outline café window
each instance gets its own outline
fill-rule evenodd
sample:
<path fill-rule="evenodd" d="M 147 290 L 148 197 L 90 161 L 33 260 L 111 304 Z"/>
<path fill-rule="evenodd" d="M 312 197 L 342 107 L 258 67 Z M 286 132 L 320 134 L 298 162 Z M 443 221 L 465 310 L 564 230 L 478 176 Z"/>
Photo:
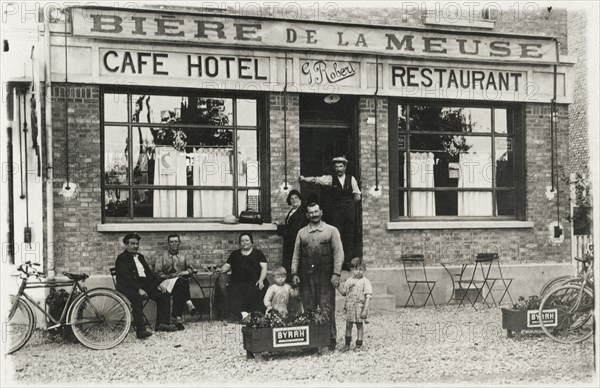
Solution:
<path fill-rule="evenodd" d="M 521 120 L 518 106 L 496 106 L 482 105 L 460 106 L 455 103 L 443 104 L 407 103 L 399 102 L 392 105 L 390 114 L 391 220 L 408 218 L 465 219 L 487 218 L 502 219 L 522 219 L 524 215 L 524 198 L 523 155 L 521 143 Z"/>
<path fill-rule="evenodd" d="M 103 217 L 105 221 L 114 222 L 133 220 L 182 220 L 221 221 L 227 215 L 238 216 L 243 209 L 263 212 L 265 203 L 262 170 L 260 146 L 265 137 L 263 108 L 264 104 L 260 98 L 213 95 L 203 92 L 183 94 L 137 93 L 114 93 L 104 92 L 103 97 L 102 145 L 103 153 Z"/>

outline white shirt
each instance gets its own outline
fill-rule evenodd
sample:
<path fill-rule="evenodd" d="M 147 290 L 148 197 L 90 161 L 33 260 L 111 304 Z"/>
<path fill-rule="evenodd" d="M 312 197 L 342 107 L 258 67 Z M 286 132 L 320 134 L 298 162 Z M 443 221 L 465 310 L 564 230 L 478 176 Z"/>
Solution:
<path fill-rule="evenodd" d="M 139 260 L 137 254 L 134 254 L 133 257 L 138 273 L 138 276 L 141 277 L 146 277 L 146 274 L 143 266 Z"/>

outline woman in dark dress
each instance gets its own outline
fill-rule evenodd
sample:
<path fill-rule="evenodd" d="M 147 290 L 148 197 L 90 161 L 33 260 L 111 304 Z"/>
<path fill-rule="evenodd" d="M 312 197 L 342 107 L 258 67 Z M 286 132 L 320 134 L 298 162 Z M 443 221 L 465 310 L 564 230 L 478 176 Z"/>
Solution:
<path fill-rule="evenodd" d="M 244 232 L 239 235 L 239 243 L 241 248 L 232 252 L 227 261 L 218 271 L 225 273 L 231 271 L 231 275 L 228 287 L 227 293 L 229 301 L 229 307 L 231 315 L 230 319 L 238 321 L 242 318 L 241 312 L 264 311 L 263 299 L 268 285 L 266 280 L 267 270 L 267 260 L 263 252 L 253 247 L 253 237 L 250 233 Z"/>
<path fill-rule="evenodd" d="M 283 254 L 282 265 L 287 271 L 288 282 L 291 283 L 291 266 L 296 237 L 299 230 L 308 224 L 308 220 L 306 216 L 306 208 L 303 202 L 303 198 L 298 190 L 291 190 L 287 197 L 287 201 L 288 205 L 292 206 L 286 217 L 284 225 L 278 225 L 278 234 L 283 237 Z"/>

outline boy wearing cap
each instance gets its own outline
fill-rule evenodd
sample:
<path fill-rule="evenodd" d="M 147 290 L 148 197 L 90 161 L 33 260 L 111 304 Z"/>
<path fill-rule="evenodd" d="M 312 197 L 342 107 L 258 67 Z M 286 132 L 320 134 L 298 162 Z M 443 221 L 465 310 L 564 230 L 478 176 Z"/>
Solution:
<path fill-rule="evenodd" d="M 333 200 L 334 208 L 333 214 L 331 214 L 331 224 L 339 230 L 345 255 L 343 269 L 349 270 L 350 260 L 357 254 L 354 251 L 356 235 L 356 216 L 355 203 L 361 202 L 361 193 L 356 180 L 353 176 L 346 174 L 346 170 L 348 161 L 344 156 L 339 156 L 332 159 L 334 166 L 335 174 L 316 177 L 308 177 L 300 176 L 299 181 L 311 183 L 331 188 Z"/>
<path fill-rule="evenodd" d="M 156 331 L 172 331 L 176 330 L 169 325 L 170 321 L 169 315 L 170 309 L 170 294 L 159 291 L 158 286 L 161 281 L 154 273 L 148 265 L 143 255 L 138 253 L 140 237 L 137 233 L 129 233 L 122 239 L 125 246 L 125 251 L 118 255 L 115 263 L 116 277 L 116 289 L 127 297 L 131 304 L 134 324 L 138 339 L 144 339 L 152 334 L 145 329 L 143 314 L 143 307 L 142 300 L 148 298 L 157 301 L 157 306 Z"/>

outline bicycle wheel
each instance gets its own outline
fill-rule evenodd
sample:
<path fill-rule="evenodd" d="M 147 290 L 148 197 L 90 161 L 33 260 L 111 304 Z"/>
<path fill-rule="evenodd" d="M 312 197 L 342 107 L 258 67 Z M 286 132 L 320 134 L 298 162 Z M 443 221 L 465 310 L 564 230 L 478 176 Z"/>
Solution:
<path fill-rule="evenodd" d="M 568 282 L 573 280 L 580 279 L 579 277 L 571 275 L 564 275 L 550 280 L 543 285 L 541 289 L 539 294 L 540 298 L 544 298 L 542 297 L 549 291 Z"/>
<path fill-rule="evenodd" d="M 131 313 L 127 302 L 115 292 L 109 289 L 92 289 L 87 292 L 87 296 L 83 294 L 75 300 L 69 314 L 69 323 L 72 327 L 73 332 L 77 339 L 84 345 L 93 349 L 100 350 L 111 348 L 119 344 L 124 340 L 128 333 L 131 325 Z"/>
<path fill-rule="evenodd" d="M 550 291 L 542 300 L 540 307 L 540 316 L 542 316 L 542 310 L 551 309 L 557 309 L 557 322 L 556 326 L 546 326 L 541 319 L 541 328 L 549 337 L 558 342 L 563 343 L 577 343 L 583 341 L 592 336 L 594 327 L 594 301 L 593 290 L 587 287 L 581 287 L 581 285 L 564 285 Z"/>
<path fill-rule="evenodd" d="M 6 320 L 3 321 L 8 323 L 3 328 L 3 336 L 6 344 L 7 354 L 11 354 L 22 348 L 29 340 L 35 328 L 35 316 L 29 304 L 22 299 L 11 295 L 11 308 L 7 312 L 8 316 Z M 16 303 L 16 308 L 13 304 Z"/>

